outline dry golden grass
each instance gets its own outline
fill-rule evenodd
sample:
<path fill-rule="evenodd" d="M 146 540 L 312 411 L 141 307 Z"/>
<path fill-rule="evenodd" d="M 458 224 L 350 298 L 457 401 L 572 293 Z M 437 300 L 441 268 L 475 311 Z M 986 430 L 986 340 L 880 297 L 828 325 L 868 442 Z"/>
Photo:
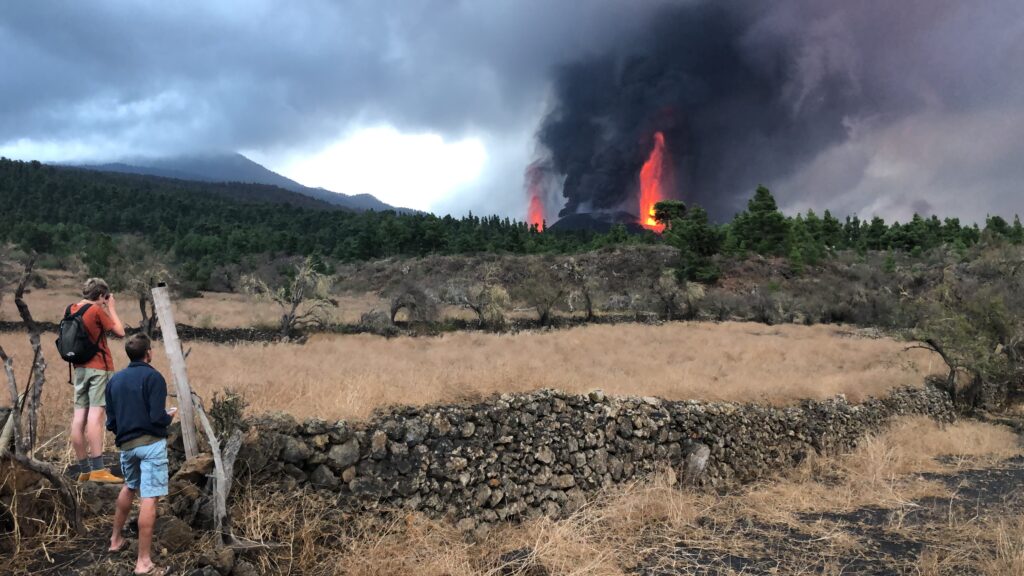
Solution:
<path fill-rule="evenodd" d="M 985 574 L 992 576 L 997 576 L 1015 574 L 1024 574 L 1024 516 L 1018 516 L 1014 518 L 1001 519 L 991 525 L 991 531 L 995 545 L 994 553 L 982 565 Z"/>
<path fill-rule="evenodd" d="M 194 344 L 189 366 L 199 389 L 209 391 L 229 386 L 245 393 L 256 409 L 281 409 L 300 416 L 359 418 L 367 416 L 373 408 L 391 404 L 422 404 L 547 388 L 583 392 L 597 388 L 619 395 L 653 395 L 671 399 L 701 399 L 787 403 L 804 398 L 823 398 L 844 392 L 855 402 L 868 395 L 880 395 L 897 385 L 919 385 L 934 361 L 926 351 L 903 352 L 904 346 L 896 341 L 840 337 L 837 328 L 788 326 L 774 329 L 752 324 L 674 324 L 654 327 L 638 325 L 594 326 L 554 332 L 533 332 L 508 335 L 457 333 L 434 338 L 401 337 L 389 340 L 373 336 L 317 336 L 304 346 L 274 345 L 228 347 Z"/>
<path fill-rule="evenodd" d="M 919 480 L 914 471 L 955 471 L 956 465 L 936 462 L 937 456 L 954 456 L 956 461 L 982 464 L 1021 452 L 1018 438 L 993 425 L 963 422 L 943 427 L 920 417 L 901 420 L 849 455 L 810 462 L 776 481 L 759 484 L 725 496 L 679 489 L 669 468 L 648 481 L 615 487 L 593 498 L 590 503 L 563 520 L 540 518 L 517 525 L 503 525 L 477 541 L 468 540 L 447 522 L 427 520 L 417 513 L 387 522 L 341 518 L 325 510 L 318 494 L 267 496 L 264 491 L 245 491 L 236 510 L 237 526 L 247 537 L 288 543 L 287 551 L 262 556 L 263 567 L 271 572 L 362 576 L 412 573 L 429 576 L 501 573 L 498 558 L 505 552 L 525 548 L 554 575 L 620 576 L 641 562 L 650 562 L 681 544 L 691 548 L 743 555 L 765 544 L 757 538 L 770 535 L 749 528 L 751 521 L 797 527 L 823 544 L 807 551 L 807 558 L 780 558 L 786 568 L 802 573 L 802 561 L 810 573 L 842 574 L 843 566 L 815 555 L 838 556 L 862 553 L 859 537 L 840 523 L 825 521 L 810 524 L 797 518 L 799 513 L 840 512 L 871 505 L 892 508 L 898 520 L 901 505 L 910 505 L 910 498 L 947 494 L 938 484 Z M 919 558 L 898 559 L 922 575 L 951 573 L 947 567 L 969 563 L 988 576 L 1019 574 L 1024 561 L 1024 518 L 1011 516 L 970 521 L 951 519 L 948 525 L 924 527 L 941 538 L 942 546 L 928 546 Z M 891 466 L 899 473 L 877 473 Z"/>
<path fill-rule="evenodd" d="M 580 393 L 599 388 L 616 395 L 651 395 L 665 398 L 765 402 L 782 405 L 806 398 L 824 398 L 844 393 L 853 402 L 870 395 L 883 395 L 894 386 L 919 385 L 937 362 L 930 352 L 919 350 L 904 351 L 905 345 L 894 340 L 856 337 L 849 330 L 832 326 L 767 326 L 743 323 L 675 323 L 659 326 L 635 325 L 599 325 L 565 330 L 502 335 L 483 333 L 453 333 L 438 337 L 314 336 L 307 345 L 277 344 L 218 345 L 201 342 L 190 342 L 189 371 L 194 388 L 205 397 L 229 387 L 244 394 L 254 411 L 282 410 L 299 417 L 364 419 L 377 407 L 394 404 L 423 404 L 475 398 L 497 393 L 553 388 Z M 47 424 L 61 424 L 70 416 L 71 394 L 66 371 L 48 338 L 45 347 L 50 368 L 45 398 Z M 30 357 L 26 336 L 5 332 L 0 340 L 24 373 Z M 158 344 L 154 364 L 166 375 L 170 374 L 162 349 Z M 115 341 L 115 364 L 122 368 L 126 362 Z"/>
<path fill-rule="evenodd" d="M 904 417 L 893 423 L 883 433 L 865 438 L 856 450 L 835 462 L 831 459 L 820 461 L 813 460 L 788 474 L 785 480 L 756 486 L 747 491 L 745 502 L 764 515 L 790 514 L 795 511 L 846 509 L 863 506 L 898 507 L 916 498 L 948 495 L 948 490 L 938 484 L 915 475 L 922 472 L 939 472 L 974 466 L 990 466 L 997 462 L 1022 453 L 1019 437 L 1007 428 L 971 421 L 960 421 L 951 425 L 941 425 L 925 417 Z M 840 489 L 833 485 L 813 480 L 835 474 L 844 479 Z M 939 456 L 949 457 L 945 464 L 935 459 Z"/>

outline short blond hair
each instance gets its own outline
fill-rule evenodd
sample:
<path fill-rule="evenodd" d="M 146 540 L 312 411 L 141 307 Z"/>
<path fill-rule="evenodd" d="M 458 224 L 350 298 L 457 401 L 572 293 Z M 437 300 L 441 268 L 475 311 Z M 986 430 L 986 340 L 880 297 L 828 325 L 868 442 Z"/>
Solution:
<path fill-rule="evenodd" d="M 82 293 L 86 300 L 96 300 L 110 293 L 109 285 L 102 278 L 89 278 L 84 282 Z"/>

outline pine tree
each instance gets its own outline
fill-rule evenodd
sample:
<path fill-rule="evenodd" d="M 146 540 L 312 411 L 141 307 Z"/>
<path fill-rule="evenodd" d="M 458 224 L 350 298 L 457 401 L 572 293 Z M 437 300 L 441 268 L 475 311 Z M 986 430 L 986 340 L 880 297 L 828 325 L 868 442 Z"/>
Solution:
<path fill-rule="evenodd" d="M 775 200 L 770 191 L 764 186 L 759 186 L 754 195 L 748 203 L 747 210 L 736 217 L 730 227 L 734 240 L 730 243 L 741 250 L 748 250 L 767 255 L 783 255 L 787 249 L 788 223 L 784 215 L 779 211 Z"/>

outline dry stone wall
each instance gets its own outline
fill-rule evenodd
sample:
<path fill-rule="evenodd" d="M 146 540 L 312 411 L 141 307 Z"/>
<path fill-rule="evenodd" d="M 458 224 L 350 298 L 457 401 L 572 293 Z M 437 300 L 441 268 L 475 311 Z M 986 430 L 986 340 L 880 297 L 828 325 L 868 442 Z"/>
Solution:
<path fill-rule="evenodd" d="M 946 395 L 932 388 L 900 388 L 884 398 L 851 405 L 843 397 L 784 408 L 748 404 L 669 401 L 654 398 L 608 397 L 599 391 L 580 396 L 547 390 L 526 394 L 505 394 L 475 404 L 388 409 L 365 423 L 307 421 L 300 423 L 285 414 L 267 415 L 256 420 L 235 469 L 258 482 L 281 480 L 337 492 L 339 507 L 355 509 L 380 506 L 416 510 L 457 520 L 467 528 L 479 523 L 542 515 L 558 516 L 582 502 L 589 493 L 606 486 L 643 477 L 667 463 L 684 475 L 687 461 L 701 471 L 692 481 L 717 488 L 758 479 L 800 462 L 811 453 L 833 453 L 853 447 L 862 438 L 896 415 L 919 414 L 950 422 L 955 412 Z M 700 456 L 706 456 L 706 467 L 697 466 Z"/>

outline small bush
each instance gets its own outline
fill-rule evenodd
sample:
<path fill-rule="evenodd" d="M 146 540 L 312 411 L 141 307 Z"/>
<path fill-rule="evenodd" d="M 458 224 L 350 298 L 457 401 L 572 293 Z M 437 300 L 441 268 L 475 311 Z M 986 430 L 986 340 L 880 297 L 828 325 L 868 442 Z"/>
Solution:
<path fill-rule="evenodd" d="M 398 335 L 399 331 L 396 326 L 392 323 L 387 312 L 381 310 L 373 309 L 361 315 L 359 323 L 359 327 L 363 330 L 372 334 L 386 337 L 390 337 Z"/>
<path fill-rule="evenodd" d="M 557 269 L 542 262 L 531 262 L 526 271 L 526 275 L 517 288 L 519 298 L 535 309 L 541 326 L 550 326 L 553 311 L 556 305 L 565 295 L 567 290 L 565 281 Z"/>
<path fill-rule="evenodd" d="M 219 440 L 225 441 L 234 430 L 248 431 L 248 426 L 245 421 L 245 413 L 248 403 L 242 394 L 229 388 L 214 394 L 208 413 L 215 432 Z"/>
<path fill-rule="evenodd" d="M 448 304 L 458 306 L 472 310 L 477 315 L 479 326 L 493 330 L 503 330 L 507 322 L 505 312 L 511 303 L 510 296 L 503 286 L 491 280 L 482 283 L 468 285 L 464 283 L 451 282 L 447 284 L 443 293 L 443 301 Z"/>
<path fill-rule="evenodd" d="M 438 299 L 425 290 L 417 286 L 406 284 L 400 288 L 391 299 L 390 310 L 390 320 L 393 324 L 400 310 L 406 311 L 410 323 L 429 323 L 436 322 L 439 316 Z"/>

